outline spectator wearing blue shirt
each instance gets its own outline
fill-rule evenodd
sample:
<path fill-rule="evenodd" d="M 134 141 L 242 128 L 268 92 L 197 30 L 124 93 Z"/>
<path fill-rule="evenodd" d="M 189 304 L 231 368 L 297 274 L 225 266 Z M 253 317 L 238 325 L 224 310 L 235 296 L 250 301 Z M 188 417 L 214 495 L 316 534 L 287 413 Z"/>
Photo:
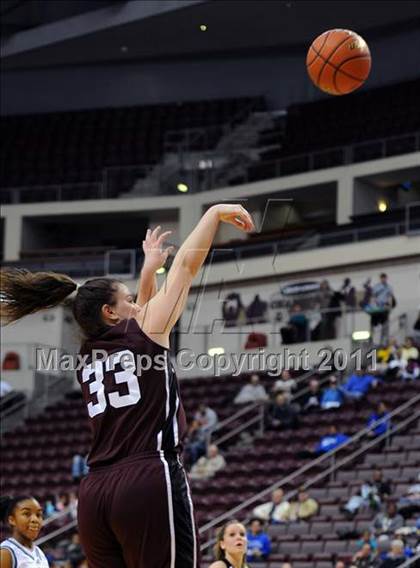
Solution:
<path fill-rule="evenodd" d="M 331 376 L 329 381 L 329 385 L 323 392 L 321 398 L 321 409 L 325 410 L 333 408 L 339 408 L 342 404 L 344 399 L 343 395 L 339 389 L 337 384 L 337 380 L 335 376 Z"/>
<path fill-rule="evenodd" d="M 349 436 L 342 433 L 338 433 L 335 425 L 331 425 L 328 434 L 322 437 L 315 450 L 318 453 L 326 453 L 340 446 L 349 440 Z"/>
<path fill-rule="evenodd" d="M 377 379 L 371 375 L 367 372 L 366 368 L 362 368 L 351 375 L 347 381 L 341 388 L 341 390 L 345 397 L 355 400 L 358 400 L 365 396 L 372 385 L 376 385 Z"/>
<path fill-rule="evenodd" d="M 247 534 L 248 548 L 247 557 L 247 561 L 267 560 L 271 551 L 271 541 L 269 536 L 263 530 L 263 525 L 260 519 L 255 518 L 251 520 L 250 529 Z"/>
<path fill-rule="evenodd" d="M 379 436 L 385 433 L 391 429 L 391 421 L 389 417 L 389 412 L 387 406 L 383 401 L 378 404 L 377 410 L 369 416 L 367 426 L 371 427 L 380 420 L 384 420 L 382 422 L 376 425 L 373 429 L 370 434 L 372 436 Z"/>

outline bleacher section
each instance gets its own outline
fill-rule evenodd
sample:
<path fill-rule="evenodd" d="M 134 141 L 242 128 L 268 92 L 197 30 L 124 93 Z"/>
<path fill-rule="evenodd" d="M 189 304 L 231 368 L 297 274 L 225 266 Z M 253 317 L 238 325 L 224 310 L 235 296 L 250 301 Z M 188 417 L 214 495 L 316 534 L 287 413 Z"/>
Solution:
<path fill-rule="evenodd" d="M 202 526 L 308 462 L 299 455 L 303 450 L 312 449 L 331 424 L 338 424 L 346 434 L 354 434 L 364 428 L 368 416 L 379 401 L 386 401 L 390 408 L 395 408 L 419 392 L 419 383 L 396 382 L 380 385 L 356 406 L 350 404 L 340 409 L 301 415 L 299 429 L 292 431 L 267 431 L 261 436 L 256 436 L 252 446 L 222 447 L 227 464 L 226 468 L 207 481 L 192 481 L 192 491 L 199 526 Z M 308 523 L 269 528 L 275 544 L 269 568 L 278 567 L 276 563 L 289 558 L 296 562 L 294 568 L 324 567 L 333 554 L 347 556 L 354 550 L 354 543 L 338 539 L 339 528 L 362 529 L 369 524 L 372 515 L 364 512 L 353 521 L 347 521 L 339 509 L 360 482 L 370 476 L 373 464 L 383 466 L 384 476 L 395 480 L 395 496 L 401 495 L 408 484 L 415 481 L 420 461 L 416 438 L 419 434 L 418 425 L 394 437 L 385 453 L 378 454 L 376 448 L 358 464 L 358 473 L 354 472 L 354 464 L 339 472 L 336 480 L 310 489 L 310 494 L 319 500 L 321 507 L 319 514 Z M 18 494 L 30 491 L 43 500 L 49 495 L 77 489 L 71 477 L 71 459 L 76 452 L 85 456 L 89 447 L 90 436 L 85 410 L 79 395 L 75 392 L 39 417 L 28 420 L 25 425 L 6 435 L 3 441 L 3 469 L 2 492 Z M 191 419 L 199 401 L 205 401 L 218 413 L 220 421 L 232 414 L 232 400 L 247 378 L 243 376 L 234 378 L 185 380 L 181 382 L 182 395 L 188 418 Z M 285 489 L 295 489 L 308 478 L 303 475 Z M 274 379 L 267 377 L 262 379 L 267 389 L 271 389 Z M 239 419 L 230 428 L 241 424 Z M 252 506 L 241 515 L 251 512 Z"/>
<path fill-rule="evenodd" d="M 193 150 L 212 149 L 222 134 L 224 124 L 234 126 L 246 118 L 251 112 L 265 109 L 263 98 L 239 98 L 179 103 L 139 107 L 114 108 L 22 116 L 10 116 L 2 118 L 3 149 L 1 163 L 2 187 L 13 187 L 95 182 L 101 180 L 102 169 L 115 166 L 148 165 L 156 164 L 162 156 L 167 134 L 188 129 L 207 129 L 206 136 L 195 138 Z M 116 195 L 127 188 L 133 180 L 122 176 Z M 34 201 L 32 194 L 27 194 L 27 201 Z M 2 201 L 6 202 L 7 194 Z"/>
<path fill-rule="evenodd" d="M 293 105 L 289 107 L 285 126 L 283 118 L 277 119 L 272 129 L 263 132 L 259 142 L 261 162 L 250 167 L 248 171 L 249 181 L 253 181 L 315 169 L 330 167 L 352 162 L 358 162 L 415 151 L 418 147 L 415 134 L 420 131 L 420 115 L 418 111 L 418 102 L 420 98 L 420 79 L 376 89 L 357 92 L 348 97 L 332 97 L 311 103 Z M 390 138 L 384 150 L 382 139 Z M 345 146 L 351 147 L 345 152 Z"/>

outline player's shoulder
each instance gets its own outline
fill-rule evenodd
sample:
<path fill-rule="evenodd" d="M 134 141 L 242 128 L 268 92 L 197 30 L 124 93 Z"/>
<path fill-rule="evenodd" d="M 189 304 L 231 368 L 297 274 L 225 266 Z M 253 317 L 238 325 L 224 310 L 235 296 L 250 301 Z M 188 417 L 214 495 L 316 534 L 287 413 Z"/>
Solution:
<path fill-rule="evenodd" d="M 4 541 L 0 543 L 0 554 L 1 566 L 4 562 L 5 568 L 11 567 L 10 568 L 17 568 L 17 559 L 13 548 L 8 541 Z"/>
<path fill-rule="evenodd" d="M 208 567 L 211 568 L 227 568 L 227 564 L 223 561 L 219 560 L 217 560 Z"/>

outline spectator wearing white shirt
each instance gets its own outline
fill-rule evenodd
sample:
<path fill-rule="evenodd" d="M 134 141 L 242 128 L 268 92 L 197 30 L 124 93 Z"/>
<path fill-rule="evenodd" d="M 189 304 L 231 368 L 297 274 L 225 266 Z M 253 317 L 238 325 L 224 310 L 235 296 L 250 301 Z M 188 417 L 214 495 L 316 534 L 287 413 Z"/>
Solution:
<path fill-rule="evenodd" d="M 282 489 L 277 489 L 272 492 L 271 501 L 270 501 L 255 507 L 252 513 L 252 516 L 258 518 L 271 524 L 276 524 L 288 522 L 290 511 L 290 502 L 283 499 L 284 493 Z"/>
<path fill-rule="evenodd" d="M 226 466 L 226 462 L 223 456 L 219 452 L 217 445 L 211 444 L 208 449 L 207 455 L 200 458 L 192 468 L 189 476 L 193 479 L 207 479 L 215 475 L 216 472 L 222 469 Z"/>
<path fill-rule="evenodd" d="M 272 391 L 277 394 L 278 393 L 282 393 L 286 395 L 287 400 L 290 400 L 293 391 L 296 389 L 297 385 L 296 381 L 292 378 L 289 370 L 285 369 L 281 372 L 281 376 L 274 384 Z"/>
<path fill-rule="evenodd" d="M 234 401 L 235 404 L 242 404 L 268 400 L 268 396 L 266 391 L 264 387 L 260 382 L 260 377 L 256 374 L 251 375 L 249 383 L 243 386 L 235 398 Z"/>
<path fill-rule="evenodd" d="M 218 422 L 218 417 L 215 411 L 208 406 L 204 403 L 201 403 L 199 406 L 197 411 L 194 416 L 194 420 L 196 420 L 199 422 L 201 430 L 205 433 L 209 433 L 214 429 Z"/>

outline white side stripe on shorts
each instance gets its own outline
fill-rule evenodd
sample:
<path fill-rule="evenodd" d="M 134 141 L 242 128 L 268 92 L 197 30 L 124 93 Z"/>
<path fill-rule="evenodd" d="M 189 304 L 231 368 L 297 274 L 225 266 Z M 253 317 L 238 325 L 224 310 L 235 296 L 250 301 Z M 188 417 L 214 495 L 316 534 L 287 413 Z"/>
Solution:
<path fill-rule="evenodd" d="M 190 489 L 187 476 L 185 470 L 183 469 L 187 491 L 188 499 L 190 510 L 191 524 L 192 528 L 193 548 L 193 568 L 197 568 L 197 544 L 195 524 L 194 520 L 193 505 Z M 178 455 L 178 461 L 182 467 L 182 464 Z"/>
<path fill-rule="evenodd" d="M 174 520 L 173 505 L 172 492 L 171 481 L 170 477 L 169 466 L 164 456 L 163 450 L 161 452 L 160 458 L 164 466 L 166 484 L 167 488 L 168 502 L 169 526 L 170 530 L 171 546 L 171 553 L 170 564 L 168 568 L 175 568 L 176 543 L 175 538 L 175 531 Z"/>

